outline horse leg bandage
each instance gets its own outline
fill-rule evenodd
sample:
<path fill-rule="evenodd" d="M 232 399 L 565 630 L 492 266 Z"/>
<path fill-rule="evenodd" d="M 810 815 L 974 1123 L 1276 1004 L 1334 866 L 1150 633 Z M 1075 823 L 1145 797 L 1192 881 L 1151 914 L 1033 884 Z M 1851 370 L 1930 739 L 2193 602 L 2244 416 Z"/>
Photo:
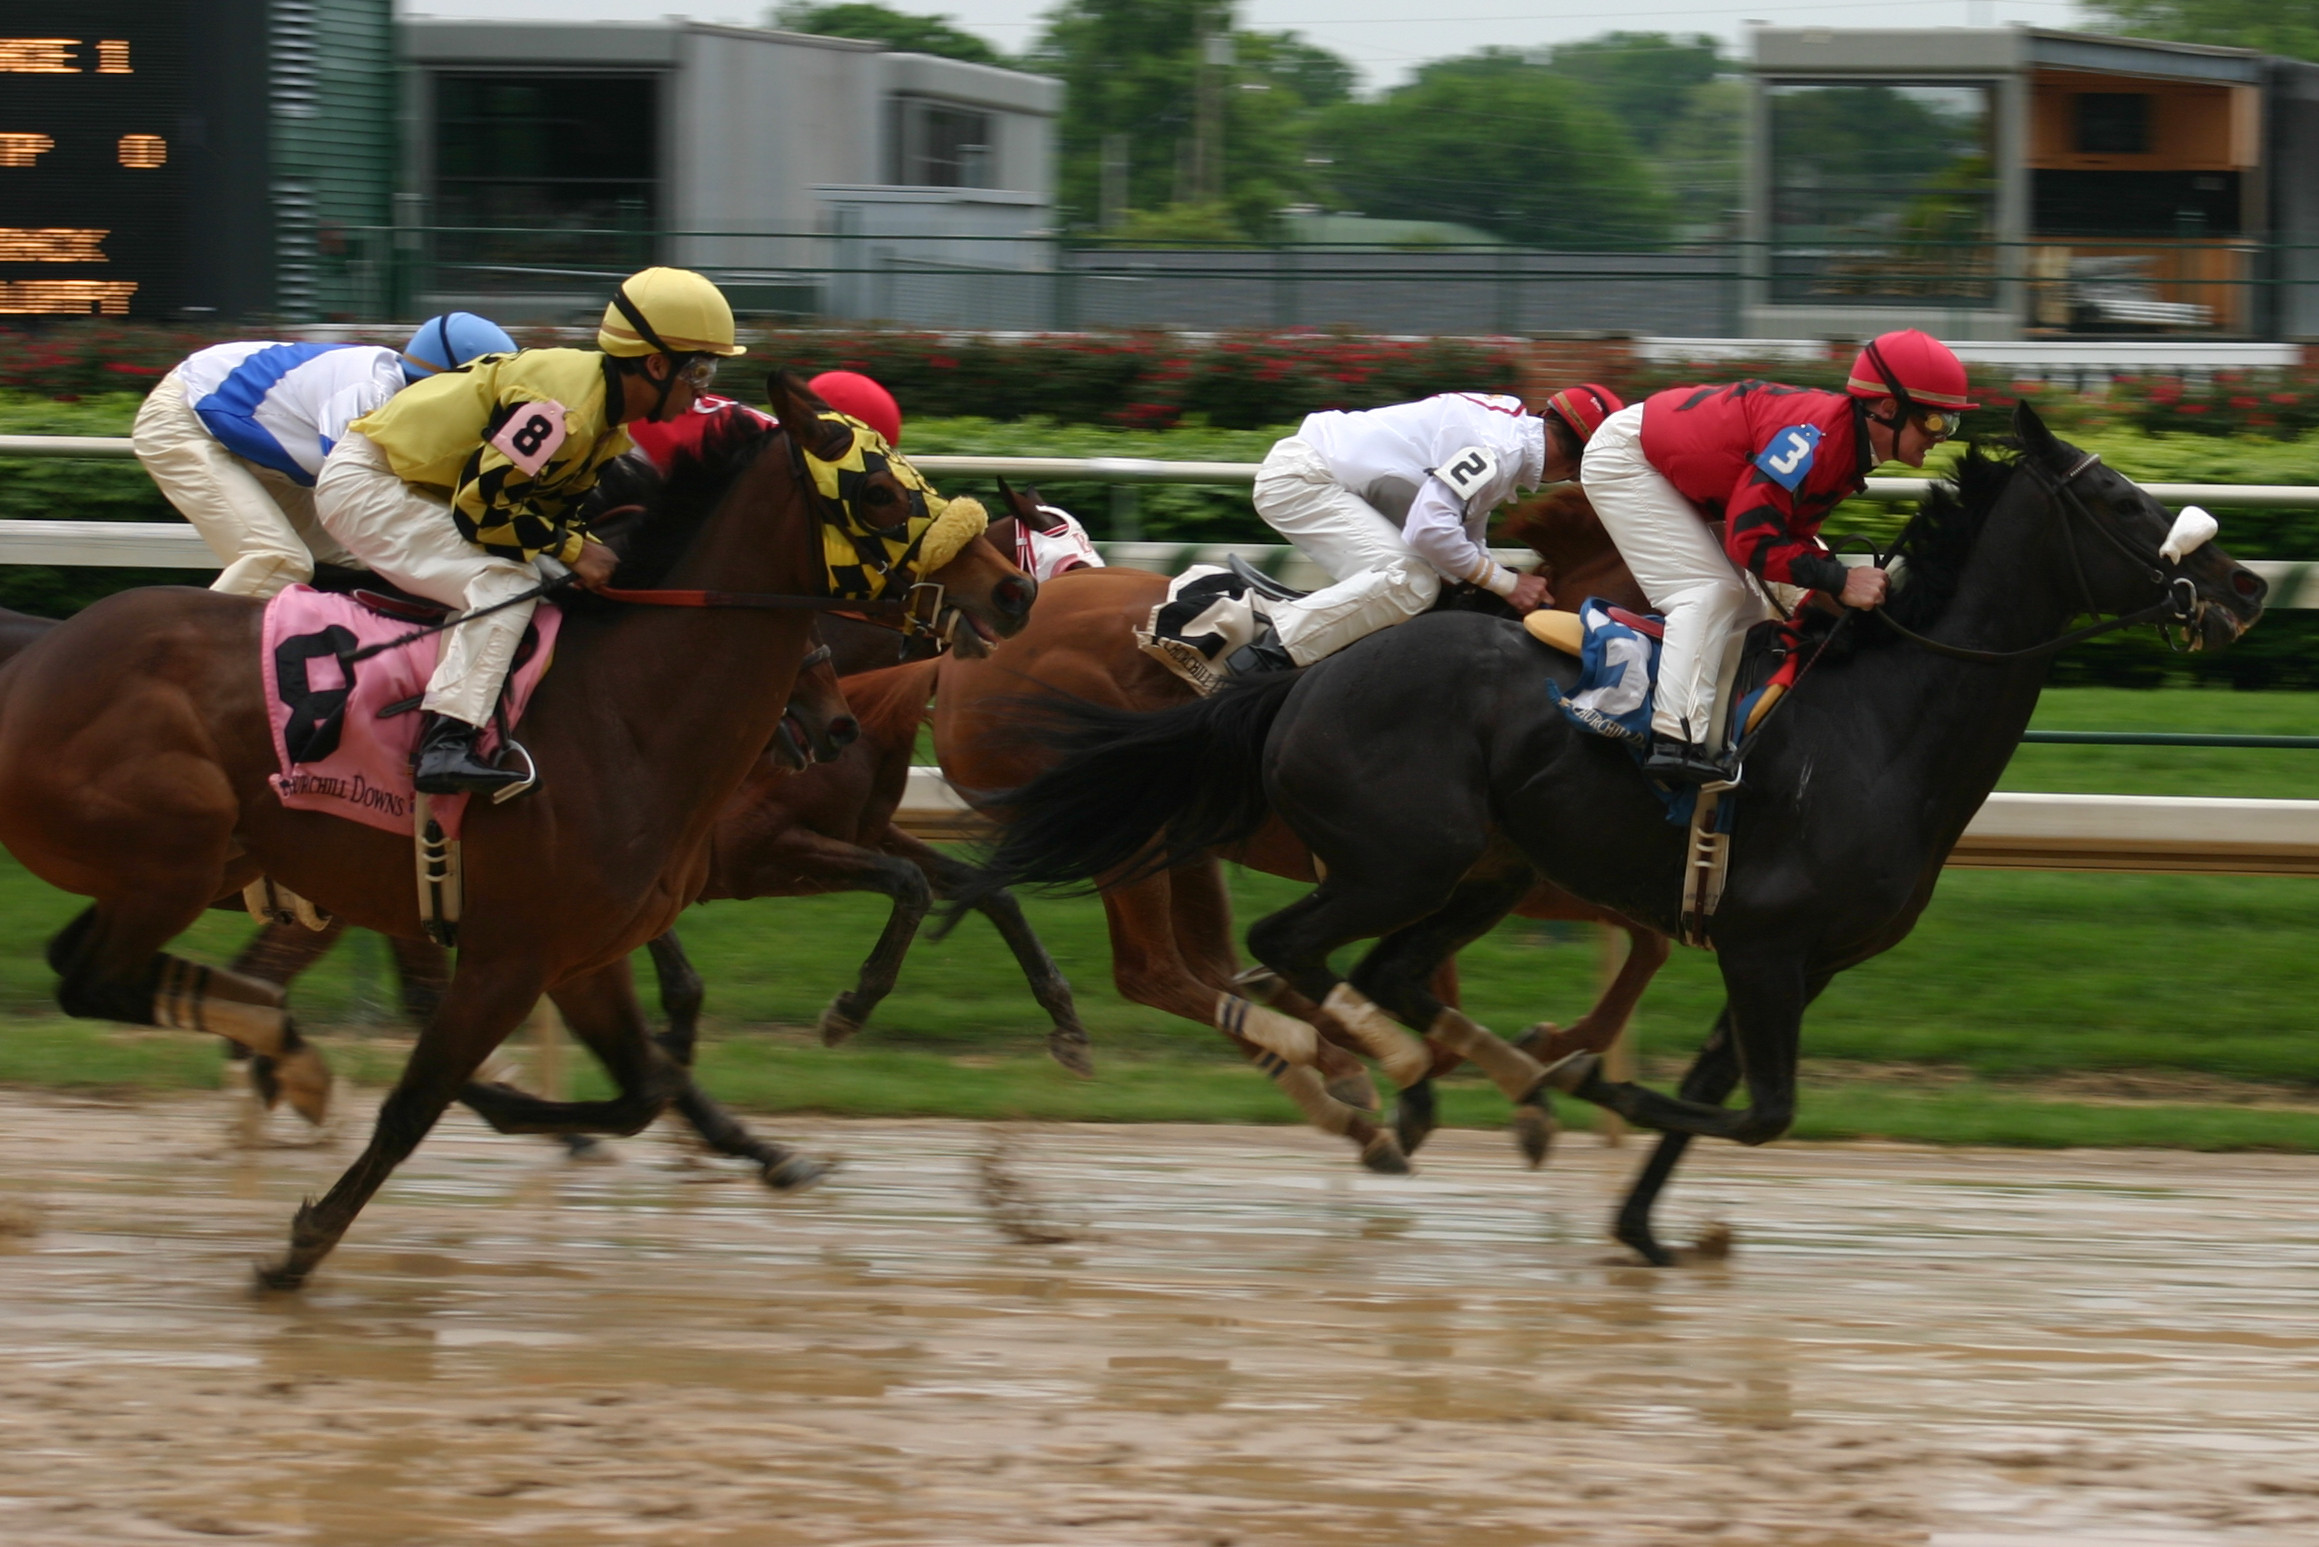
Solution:
<path fill-rule="evenodd" d="M 1318 1032 L 1309 1024 L 1224 992 L 1218 998 L 1213 1023 L 1226 1034 L 1245 1041 L 1293 1066 L 1310 1067 L 1318 1056 Z"/>
<path fill-rule="evenodd" d="M 153 1024 L 166 1028 L 201 1031 L 219 1035 L 264 1056 L 279 1056 L 294 1039 L 283 1004 L 284 990 L 277 985 L 165 954 L 161 957 L 152 1008 Z"/>
<path fill-rule="evenodd" d="M 1510 1100 L 1519 1101 L 1537 1088 L 1545 1078 L 1547 1067 L 1454 1008 L 1444 1007 L 1427 1031 L 1427 1037 L 1477 1065 Z"/>
<path fill-rule="evenodd" d="M 1376 1061 L 1397 1087 L 1407 1088 L 1428 1078 L 1433 1058 L 1424 1043 L 1393 1021 L 1379 1006 L 1342 981 L 1331 990 L 1320 1006 L 1320 1012 L 1334 1021 L 1346 1037 Z"/>
<path fill-rule="evenodd" d="M 1352 1136 L 1356 1123 L 1368 1128 L 1365 1116 L 1356 1109 L 1329 1096 L 1318 1073 L 1309 1067 L 1292 1065 L 1268 1053 L 1259 1059 L 1259 1065 L 1313 1126 L 1325 1132 L 1341 1136 Z"/>

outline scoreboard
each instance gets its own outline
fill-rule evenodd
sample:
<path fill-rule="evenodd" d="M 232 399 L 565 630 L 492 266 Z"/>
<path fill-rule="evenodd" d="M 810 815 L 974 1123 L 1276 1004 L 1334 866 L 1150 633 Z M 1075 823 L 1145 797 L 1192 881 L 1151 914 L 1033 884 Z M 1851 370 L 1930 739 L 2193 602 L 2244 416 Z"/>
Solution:
<path fill-rule="evenodd" d="M 189 100 L 188 29 L 203 0 L 0 0 L 0 314 L 164 317 L 187 303 L 188 157 L 198 151 L 204 125 Z"/>

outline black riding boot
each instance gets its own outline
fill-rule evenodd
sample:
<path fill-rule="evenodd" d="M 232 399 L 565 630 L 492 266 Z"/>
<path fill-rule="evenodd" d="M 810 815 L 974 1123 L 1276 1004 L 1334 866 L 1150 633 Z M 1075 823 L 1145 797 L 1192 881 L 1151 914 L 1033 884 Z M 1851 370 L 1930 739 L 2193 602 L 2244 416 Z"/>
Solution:
<path fill-rule="evenodd" d="M 1680 786 L 1696 786 L 1729 778 L 1729 772 L 1697 744 L 1673 738 L 1654 735 L 1650 751 L 1641 766 L 1647 777 L 1665 784 Z"/>
<path fill-rule="evenodd" d="M 478 751 L 479 728 L 452 717 L 429 712 L 424 716 L 415 781 L 417 791 L 431 795 L 492 794 L 505 787 L 523 782 L 523 774 L 485 762 Z"/>
<path fill-rule="evenodd" d="M 1266 622 L 1258 636 L 1249 643 L 1230 653 L 1223 663 L 1235 677 L 1294 670 L 1296 664 L 1270 623 Z"/>

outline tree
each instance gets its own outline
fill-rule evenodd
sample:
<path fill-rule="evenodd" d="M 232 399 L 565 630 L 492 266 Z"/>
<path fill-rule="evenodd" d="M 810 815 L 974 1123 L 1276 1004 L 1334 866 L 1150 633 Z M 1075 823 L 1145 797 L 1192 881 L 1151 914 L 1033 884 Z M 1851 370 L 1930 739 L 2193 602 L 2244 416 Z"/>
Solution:
<path fill-rule="evenodd" d="M 1667 34 L 1614 31 L 1592 39 L 1557 46 L 1545 57 L 1545 67 L 1558 76 L 1584 83 L 1598 103 L 1616 116 L 1640 149 L 1653 156 L 1674 146 L 1669 131 L 1694 95 L 1729 67 L 1720 54 L 1717 40 L 1703 33 L 1683 40 Z"/>
<path fill-rule="evenodd" d="M 766 16 L 768 24 L 782 29 L 824 36 L 879 42 L 894 50 L 940 56 L 984 65 L 1005 66 L 1010 61 L 985 40 L 954 25 L 947 16 L 910 15 L 875 3 L 812 4 L 793 1 L 777 7 Z"/>
<path fill-rule="evenodd" d="M 2097 0 L 2094 9 L 2099 22 L 2107 28 L 2135 36 L 2216 45 L 2244 47 L 2309 60 L 2319 60 L 2319 0 Z"/>
<path fill-rule="evenodd" d="M 1491 49 L 1422 66 L 1414 80 L 1373 103 L 1349 102 L 1327 114 L 1319 141 L 1332 149 L 1334 188 L 1345 205 L 1370 216 L 1453 221 L 1476 226 L 1515 242 L 1552 247 L 1621 246 L 1659 242 L 1670 229 L 1670 202 L 1617 119 L 1563 76 L 1510 50 Z"/>
<path fill-rule="evenodd" d="M 1143 212 L 1127 224 L 1135 233 L 1180 233 L 1183 240 L 1264 234 L 1280 206 L 1310 197 L 1318 186 L 1304 146 L 1315 108 L 1347 99 L 1355 73 L 1344 60 L 1289 33 L 1232 31 L 1229 0 L 1062 0 L 1026 62 L 1064 80 L 1067 95 L 1059 127 L 1059 202 L 1070 224 L 1094 228 L 1105 215 L 1105 157 L 1112 153 L 1125 165 L 1120 215 Z M 1213 34 L 1230 41 L 1207 64 L 1221 133 L 1220 188 L 1202 188 L 1193 174 L 1204 39 Z"/>

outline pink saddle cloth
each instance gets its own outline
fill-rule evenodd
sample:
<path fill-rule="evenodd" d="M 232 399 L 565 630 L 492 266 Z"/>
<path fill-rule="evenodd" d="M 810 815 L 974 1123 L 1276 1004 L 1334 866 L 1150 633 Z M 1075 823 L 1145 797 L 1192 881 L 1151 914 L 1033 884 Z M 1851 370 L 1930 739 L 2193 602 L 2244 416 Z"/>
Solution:
<path fill-rule="evenodd" d="M 318 811 L 407 835 L 413 830 L 415 801 L 412 764 L 422 717 L 417 705 L 436 667 L 445 633 L 430 634 L 347 666 L 346 656 L 409 634 L 422 624 L 372 611 L 348 596 L 293 585 L 272 598 L 263 617 L 261 657 L 272 738 L 281 770 L 270 779 L 285 807 Z M 562 616 L 552 603 L 537 607 L 504 693 L 508 724 L 517 724 L 550 663 Z M 449 838 L 459 837 L 468 795 L 432 797 L 430 810 Z M 487 756 L 498 744 L 496 727 L 486 729 L 480 745 Z"/>

